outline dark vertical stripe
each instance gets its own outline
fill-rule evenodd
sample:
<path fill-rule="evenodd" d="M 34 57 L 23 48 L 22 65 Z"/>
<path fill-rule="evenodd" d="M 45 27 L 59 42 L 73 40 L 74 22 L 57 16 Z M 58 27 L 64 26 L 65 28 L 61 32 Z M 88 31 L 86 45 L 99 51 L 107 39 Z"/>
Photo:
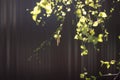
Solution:
<path fill-rule="evenodd" d="M 71 46 L 71 40 L 70 35 L 69 33 L 68 42 L 68 72 L 69 80 L 71 80 L 71 49 L 72 51 Z"/>
<path fill-rule="evenodd" d="M 76 41 L 74 41 L 74 67 L 75 65 L 74 70 L 75 74 L 74 72 L 75 76 L 74 74 L 75 80 L 78 80 L 79 77 L 77 76 L 81 73 L 78 73 L 79 71 L 78 67 L 80 67 L 77 65 L 81 63 L 78 63 L 78 55 L 80 58 L 80 53 L 78 51 L 78 42 Z"/>

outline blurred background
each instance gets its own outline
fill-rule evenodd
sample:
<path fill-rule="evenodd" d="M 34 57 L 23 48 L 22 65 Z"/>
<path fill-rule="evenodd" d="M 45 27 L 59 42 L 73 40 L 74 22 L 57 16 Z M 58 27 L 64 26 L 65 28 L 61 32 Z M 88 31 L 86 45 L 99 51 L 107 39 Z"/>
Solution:
<path fill-rule="evenodd" d="M 56 17 L 52 16 L 48 19 L 46 19 L 46 24 L 43 28 L 42 25 L 37 26 L 33 21 L 31 17 L 30 13 L 29 13 L 36 4 L 36 1 L 40 1 L 38 0 L 0 0 L 0 80 L 80 80 L 80 73 L 84 72 L 83 68 L 86 67 L 89 74 L 98 76 L 99 69 L 104 74 L 110 73 L 115 74 L 119 71 L 116 69 L 116 65 L 112 65 L 109 70 L 103 67 L 101 69 L 99 60 L 103 59 L 104 60 L 108 60 L 108 61 L 112 59 L 119 60 L 120 46 L 120 41 L 119 41 L 117 36 L 120 35 L 120 13 L 118 13 L 119 9 L 119 5 L 120 4 L 116 5 L 115 11 L 113 14 L 112 18 L 110 18 L 106 24 L 109 32 L 110 33 L 109 37 L 109 41 L 102 44 L 98 45 L 100 47 L 100 51 L 99 52 L 95 51 L 93 45 L 89 44 L 87 45 L 89 52 L 88 56 L 81 57 L 80 54 L 81 51 L 79 46 L 81 42 L 74 40 L 75 29 L 74 26 L 71 26 L 73 17 L 71 13 L 70 13 L 66 16 L 66 20 L 65 20 L 63 29 L 62 34 L 61 42 L 59 46 L 56 46 L 56 42 L 54 39 L 50 39 L 51 36 L 57 27 L 57 23 L 55 18 Z M 35 53 L 33 52 L 36 48 L 40 46 L 41 43 L 46 40 L 50 43 L 49 45 L 44 47 L 39 53 Z M 107 2 L 105 6 L 108 8 L 112 7 L 111 6 L 110 2 L 111 1 Z"/>

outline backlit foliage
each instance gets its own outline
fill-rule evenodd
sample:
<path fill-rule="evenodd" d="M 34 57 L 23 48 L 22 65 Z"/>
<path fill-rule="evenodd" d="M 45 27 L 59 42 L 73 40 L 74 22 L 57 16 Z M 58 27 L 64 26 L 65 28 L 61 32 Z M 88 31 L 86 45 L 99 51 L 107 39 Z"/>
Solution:
<path fill-rule="evenodd" d="M 102 8 L 105 8 L 102 5 L 101 0 L 70 0 L 40 0 L 40 2 L 37 2 L 35 8 L 34 6 L 33 11 L 30 12 L 32 16 L 32 18 L 37 24 L 41 22 L 43 16 L 45 17 L 50 17 L 53 13 L 57 18 L 57 20 L 61 22 L 61 23 L 56 30 L 56 31 L 53 37 L 56 39 L 57 43 L 57 45 L 59 45 L 61 36 L 61 33 L 60 35 L 63 25 L 63 23 L 66 17 L 66 14 L 69 12 L 74 11 L 74 16 L 75 14 L 78 20 L 77 23 L 75 27 L 76 27 L 76 33 L 74 39 L 82 41 L 83 44 L 80 46 L 82 50 L 81 55 L 81 56 L 89 54 L 88 53 L 88 51 L 85 45 L 85 43 L 93 43 L 95 46 L 98 42 L 99 43 L 103 42 L 104 38 L 107 38 L 109 33 L 107 31 L 105 28 L 105 24 L 104 26 L 105 21 L 109 15 L 107 15 L 106 10 L 102 10 Z M 102 33 L 97 33 L 96 31 L 97 27 L 101 27 Z M 42 16 L 38 16 L 41 14 Z M 111 13 L 113 10 L 112 8 Z M 42 11 L 44 10 L 45 12 Z M 72 8 L 73 7 L 75 8 Z M 62 28 L 59 28 L 60 27 Z"/>
<path fill-rule="evenodd" d="M 73 13 L 73 15 L 75 15 L 77 19 L 77 21 L 74 27 L 76 28 L 76 33 L 75 31 L 74 39 L 77 40 L 81 41 L 82 44 L 80 46 L 81 52 L 81 56 L 89 55 L 88 54 L 88 50 L 86 46 L 86 43 L 92 43 L 94 45 L 98 45 L 96 44 L 101 43 L 105 40 L 109 40 L 107 38 L 109 33 L 108 32 L 105 25 L 107 18 L 108 20 L 111 15 L 109 14 L 112 13 L 114 10 L 114 8 L 109 9 L 111 10 L 106 10 L 105 6 L 103 6 L 106 0 L 41 0 L 38 2 L 36 2 L 36 7 L 35 5 L 33 9 L 30 13 L 32 16 L 33 22 L 34 20 L 37 24 L 41 24 L 39 23 L 43 22 L 43 17 L 49 18 L 51 15 L 55 15 L 60 23 L 58 27 L 54 33 L 53 37 L 57 42 L 57 47 L 60 43 L 60 38 L 62 37 L 61 32 L 63 28 L 63 23 L 65 20 L 67 13 Z M 109 61 L 111 62 L 101 60 L 101 66 L 106 65 L 109 69 L 111 64 L 115 64 L 115 61 L 113 60 Z M 81 78 L 86 78 L 86 80 L 90 80 L 90 78 L 85 77 L 85 73 L 81 74 L 80 75 Z M 113 1 L 113 3 L 118 2 L 120 1 L 118 0 L 117 1 Z M 94 80 L 96 80 L 93 75 Z M 120 40 L 120 37 L 119 38 Z"/>
<path fill-rule="evenodd" d="M 101 61 L 101 66 L 106 65 L 106 68 L 109 69 L 111 65 L 114 65 L 116 61 L 114 60 L 109 61 L 105 61 L 101 60 L 100 63 Z"/>

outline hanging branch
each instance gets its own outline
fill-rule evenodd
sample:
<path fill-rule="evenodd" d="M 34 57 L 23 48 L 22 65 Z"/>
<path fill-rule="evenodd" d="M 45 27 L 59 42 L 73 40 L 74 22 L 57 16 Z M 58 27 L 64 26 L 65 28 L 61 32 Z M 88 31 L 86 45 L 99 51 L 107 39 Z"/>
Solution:
<path fill-rule="evenodd" d="M 61 22 L 60 23 L 53 35 L 51 35 L 56 41 L 58 47 L 60 43 L 60 38 L 62 37 L 61 33 L 63 26 L 64 21 L 66 17 L 66 14 L 71 12 L 72 10 L 74 14 L 77 18 L 77 24 L 74 24 L 76 29 L 76 33 L 74 37 L 75 40 L 77 40 L 81 41 L 80 49 L 82 50 L 81 52 L 81 56 L 89 55 L 88 54 L 89 52 L 86 46 L 86 43 L 92 43 L 94 46 L 98 44 L 98 43 L 102 43 L 105 41 L 103 40 L 107 40 L 109 33 L 106 28 L 105 24 L 108 19 L 110 18 L 111 14 L 114 10 L 114 7 L 110 8 L 110 10 L 106 10 L 102 4 L 104 4 L 106 0 L 41 0 L 38 2 L 36 2 L 36 7 L 35 5 L 33 9 L 30 13 L 32 16 L 33 21 L 34 21 L 38 24 L 39 24 L 43 21 L 43 17 L 49 18 L 51 15 L 55 15 L 57 17 L 57 21 Z M 115 64 L 115 62 L 113 59 L 111 62 L 100 60 L 102 61 L 100 61 L 103 66 L 103 64 L 107 65 L 107 68 L 109 68 L 111 64 L 114 64 Z M 43 43 L 41 43 L 40 47 L 36 48 L 37 49 L 33 52 L 38 52 L 42 48 L 49 42 L 47 41 L 43 41 Z M 113 0 L 113 4 L 120 2 L 120 0 L 114 1 L 116 0 Z M 81 74 L 80 76 L 82 76 L 84 78 L 85 75 Z M 90 78 L 94 78 L 94 80 L 97 79 L 93 76 Z M 100 31 L 101 32 L 97 32 L 98 28 Z M 88 77 L 85 79 L 88 80 Z M 114 61 L 114 63 L 113 63 L 112 62 L 113 61 Z"/>

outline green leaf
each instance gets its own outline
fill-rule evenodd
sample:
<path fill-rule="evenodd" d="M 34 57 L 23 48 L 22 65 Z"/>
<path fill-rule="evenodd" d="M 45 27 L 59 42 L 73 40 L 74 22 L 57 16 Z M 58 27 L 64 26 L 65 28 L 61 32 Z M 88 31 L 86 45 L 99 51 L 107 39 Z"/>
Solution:
<path fill-rule="evenodd" d="M 76 12 L 77 16 L 81 15 L 81 9 L 77 9 Z"/>
<path fill-rule="evenodd" d="M 77 27 L 83 26 L 82 25 L 79 21 L 77 24 Z"/>
<path fill-rule="evenodd" d="M 76 31 L 79 32 L 80 32 L 80 28 L 77 28 Z"/>
<path fill-rule="evenodd" d="M 90 34 L 93 35 L 95 34 L 95 32 L 93 28 L 91 31 L 90 29 Z"/>
<path fill-rule="evenodd" d="M 36 15 L 40 14 L 41 10 L 38 6 L 35 6 L 33 10 L 34 11 L 29 12 L 34 15 L 35 13 Z"/>
<path fill-rule="evenodd" d="M 111 8 L 110 12 L 112 13 L 114 10 L 114 8 Z"/>
<path fill-rule="evenodd" d="M 96 80 L 96 77 L 95 76 L 91 76 L 92 79 L 95 80 Z"/>
<path fill-rule="evenodd" d="M 85 78 L 85 80 L 92 80 L 89 78 Z"/>
<path fill-rule="evenodd" d="M 83 45 L 81 45 L 80 47 L 81 49 L 85 49 L 87 48 Z"/>
<path fill-rule="evenodd" d="M 80 21 L 80 22 L 84 23 L 86 20 L 85 16 L 81 16 Z"/>
<path fill-rule="evenodd" d="M 89 4 L 89 6 L 95 8 L 95 6 L 93 2 Z"/>
<path fill-rule="evenodd" d="M 83 7 L 82 11 L 83 15 L 86 15 L 87 13 Z"/>
<path fill-rule="evenodd" d="M 111 68 L 110 67 L 110 64 L 107 64 L 107 69 Z"/>
<path fill-rule="evenodd" d="M 115 60 L 111 60 L 110 63 L 111 64 L 115 64 L 116 61 Z"/>
<path fill-rule="evenodd" d="M 74 39 L 78 40 L 78 38 L 79 40 L 78 35 L 75 35 Z"/>
<path fill-rule="evenodd" d="M 118 39 L 120 39 L 120 35 L 119 34 Z"/>
<path fill-rule="evenodd" d="M 100 12 L 98 16 L 101 17 L 106 18 L 107 16 L 108 15 L 104 12 Z"/>
<path fill-rule="evenodd" d="M 58 38 L 58 34 L 54 34 L 54 38 L 57 39 Z"/>
<path fill-rule="evenodd" d="M 35 13 L 32 17 L 32 18 L 35 22 L 37 18 L 37 15 Z"/>
<path fill-rule="evenodd" d="M 99 34 L 98 37 L 98 42 L 103 42 L 103 38 L 102 40 L 103 37 L 103 34 Z"/>
<path fill-rule="evenodd" d="M 82 72 L 80 75 L 80 78 L 84 78 L 85 76 L 84 72 L 83 74 Z"/>
<path fill-rule="evenodd" d="M 102 76 L 103 75 L 102 72 L 99 71 L 99 75 Z"/>
<path fill-rule="evenodd" d="M 98 11 L 91 11 L 91 14 L 94 15 L 98 14 Z"/>
<path fill-rule="evenodd" d="M 93 24 L 94 27 L 97 27 L 99 23 L 97 22 L 99 21 L 95 21 Z"/>
<path fill-rule="evenodd" d="M 104 61 L 100 60 L 101 64 L 102 67 L 104 63 Z"/>
<path fill-rule="evenodd" d="M 70 12 L 71 10 L 71 8 L 67 8 L 67 12 Z"/>
<path fill-rule="evenodd" d="M 84 50 L 81 52 L 81 56 L 89 55 L 88 54 L 88 50 L 86 50 L 88 49 Z"/>
<path fill-rule="evenodd" d="M 33 11 L 30 12 L 31 15 L 32 13 L 32 18 L 35 22 L 37 19 L 38 14 L 42 13 L 41 12 L 41 9 L 37 6 L 35 6 L 33 10 Z"/>
<path fill-rule="evenodd" d="M 110 67 L 110 62 L 106 61 L 102 61 L 101 59 L 100 63 L 101 61 L 101 67 L 104 63 L 106 66 L 108 70 Z"/>
<path fill-rule="evenodd" d="M 94 0 L 85 0 L 85 4 L 87 5 L 94 2 L 92 1 Z"/>

